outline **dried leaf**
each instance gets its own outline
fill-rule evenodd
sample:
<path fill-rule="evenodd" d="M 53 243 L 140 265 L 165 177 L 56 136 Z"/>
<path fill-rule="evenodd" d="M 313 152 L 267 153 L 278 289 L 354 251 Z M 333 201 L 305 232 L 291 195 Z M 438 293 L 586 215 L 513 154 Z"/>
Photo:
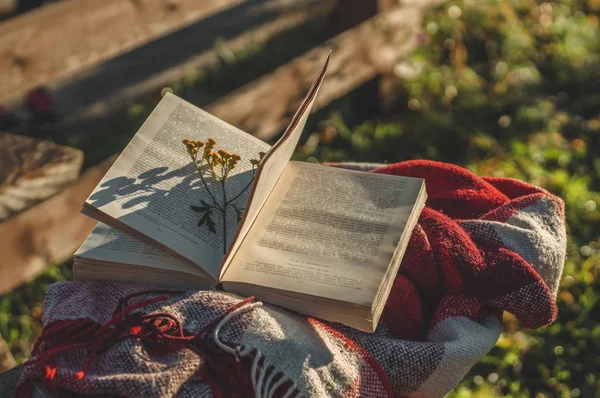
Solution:
<path fill-rule="evenodd" d="M 233 205 L 233 209 L 234 208 L 236 212 L 236 217 L 237 223 L 238 225 L 241 221 L 243 213 L 243 210 L 240 210 L 237 206 Z"/>
<path fill-rule="evenodd" d="M 199 227 L 203 225 L 205 223 L 210 219 L 210 216 L 212 212 L 212 210 L 207 210 L 209 211 L 206 211 L 199 221 L 198 224 Z M 209 228 L 210 230 L 210 227 Z"/>
<path fill-rule="evenodd" d="M 215 223 L 213 221 L 209 216 L 207 220 L 207 225 L 209 229 L 209 231 L 215 233 L 217 232 L 215 227 Z"/>

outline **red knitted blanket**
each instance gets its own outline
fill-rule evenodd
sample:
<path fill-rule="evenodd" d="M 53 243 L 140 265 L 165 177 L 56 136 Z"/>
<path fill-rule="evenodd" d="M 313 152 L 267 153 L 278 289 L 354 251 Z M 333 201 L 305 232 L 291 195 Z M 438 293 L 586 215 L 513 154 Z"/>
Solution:
<path fill-rule="evenodd" d="M 514 314 L 525 327 L 542 327 L 554 321 L 557 315 L 555 297 L 565 257 L 566 239 L 563 201 L 541 189 L 512 179 L 480 177 L 458 166 L 428 161 L 410 161 L 379 168 L 375 172 L 425 178 L 429 199 L 413 234 L 377 331 L 372 334 L 302 316 L 247 298 L 217 291 L 179 292 L 110 283 L 65 282 L 52 285 L 47 292 L 43 316 L 44 328 L 24 369 L 19 386 L 19 395 L 30 395 L 33 380 L 40 379 L 49 391 L 122 396 L 232 397 L 237 396 L 279 397 L 304 396 L 395 396 L 436 397 L 445 395 L 462 379 L 474 363 L 492 348 L 500 333 L 500 317 L 504 309 Z"/>

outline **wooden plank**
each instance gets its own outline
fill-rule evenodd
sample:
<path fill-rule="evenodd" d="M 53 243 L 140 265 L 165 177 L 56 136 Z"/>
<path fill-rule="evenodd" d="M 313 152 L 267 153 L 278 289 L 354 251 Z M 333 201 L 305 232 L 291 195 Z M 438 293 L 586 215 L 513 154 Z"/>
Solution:
<path fill-rule="evenodd" d="M 0 222 L 60 192 L 78 178 L 83 161 L 83 152 L 74 148 L 58 145 L 50 141 L 40 140 L 19 135 L 0 132 Z"/>
<path fill-rule="evenodd" d="M 82 204 L 108 170 L 116 157 L 112 157 L 106 161 L 89 169 L 71 186 L 59 194 L 24 212 L 0 224 L 0 251 L 2 258 L 0 265 L 0 294 L 6 293 L 25 281 L 30 280 L 45 270 L 48 265 L 68 260 L 96 225 L 96 221 L 80 213 Z"/>
<path fill-rule="evenodd" d="M 105 131 L 111 127 L 105 124 L 110 116 L 146 96 L 156 96 L 162 88 L 177 81 L 193 70 L 201 76 L 204 70 L 210 70 L 221 62 L 224 53 L 233 54 L 252 47 L 266 48 L 272 43 L 287 36 L 296 35 L 304 38 L 305 47 L 290 54 L 278 54 L 279 59 L 287 60 L 323 41 L 326 33 L 315 32 L 317 26 L 325 26 L 337 0 L 295 0 L 283 2 L 272 0 L 261 0 L 248 2 L 149 44 L 109 61 L 92 75 L 71 81 L 56 88 L 53 93 L 54 101 L 62 116 L 61 130 Z M 215 101 L 215 93 L 201 93 L 205 104 Z M 215 37 L 221 38 L 219 47 L 227 51 L 215 49 Z M 247 72 L 243 76 L 253 77 Z"/>
<path fill-rule="evenodd" d="M 440 2 L 436 0 L 423 0 L 410 2 L 385 13 L 372 18 L 330 40 L 261 78 L 247 85 L 206 108 L 209 112 L 237 127 L 264 140 L 269 140 L 283 130 L 301 101 L 322 64 L 329 50 L 333 50 L 328 73 L 324 83 L 320 90 L 313 112 L 338 99 L 380 74 L 392 73 L 393 66 L 400 60 L 408 55 L 417 45 L 416 33 L 420 28 L 423 12 L 426 8 Z"/>
<path fill-rule="evenodd" d="M 384 11 L 378 9 L 378 1 L 374 0 L 369 1 L 359 0 L 340 0 L 337 4 L 336 10 L 330 21 L 330 28 L 334 34 L 339 34 L 378 14 L 378 11 Z"/>
<path fill-rule="evenodd" d="M 24 93 L 39 85 L 66 78 L 87 68 L 186 26 L 194 22 L 245 1 L 240 0 L 70 0 L 46 6 L 11 19 L 0 25 L 0 103 L 20 98 Z"/>
<path fill-rule="evenodd" d="M 380 13 L 386 12 L 391 10 L 398 4 L 398 0 L 376 0 L 372 1 L 354 0 L 340 0 L 331 22 L 332 30 L 337 34 L 341 33 L 368 19 L 373 17 Z M 381 110 L 381 91 L 382 82 L 386 80 L 386 75 L 380 75 L 361 86 L 359 92 L 355 93 L 351 102 L 357 118 L 364 119 L 370 119 Z"/>
<path fill-rule="evenodd" d="M 14 13 L 17 9 L 17 0 L 0 0 L 0 18 L 6 17 Z"/>

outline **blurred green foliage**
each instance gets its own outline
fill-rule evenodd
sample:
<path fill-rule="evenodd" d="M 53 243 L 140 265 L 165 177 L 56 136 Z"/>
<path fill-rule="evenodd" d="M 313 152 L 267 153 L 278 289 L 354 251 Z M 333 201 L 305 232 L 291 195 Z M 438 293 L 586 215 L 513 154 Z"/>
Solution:
<path fill-rule="evenodd" d="M 540 330 L 522 330 L 510 314 L 505 315 L 503 333 L 496 347 L 475 366 L 451 396 L 456 397 L 510 396 L 515 397 L 600 397 L 600 299 L 600 210 L 600 89 L 600 0 L 562 0 L 546 3 L 529 0 L 461 0 L 448 2 L 427 12 L 422 31 L 417 38 L 421 44 L 411 57 L 397 66 L 395 72 L 399 79 L 399 106 L 390 116 L 368 121 L 353 120 L 351 112 L 343 113 L 344 103 L 331 107 L 340 111 L 325 116 L 305 139 L 295 156 L 304 160 L 390 162 L 419 158 L 447 161 L 461 165 L 479 174 L 518 178 L 545 188 L 565 199 L 569 235 L 567 260 L 558 298 L 560 311 L 558 323 Z M 0 330 L 19 362 L 25 359 L 39 326 L 41 300 L 49 282 L 70 278 L 69 266 L 61 265 L 50 269 L 41 277 L 1 299 Z M 224 48 L 221 68 L 208 73 L 211 83 L 201 83 L 202 88 L 218 87 L 215 81 L 239 78 L 235 62 L 229 62 L 236 57 L 249 64 L 262 49 L 250 48 L 246 53 L 230 54 Z M 124 135 L 118 145 L 125 144 L 153 106 L 140 103 L 121 119 Z M 194 98 L 199 76 L 194 73 L 173 85 L 177 93 L 195 102 L 204 100 Z M 87 147 L 84 141 L 73 145 Z"/>
<path fill-rule="evenodd" d="M 55 282 L 68 280 L 72 280 L 71 267 L 67 263 L 50 267 L 40 276 L 34 280 L 21 286 L 10 293 L 0 297 L 0 334 L 6 341 L 16 361 L 21 363 L 28 359 L 34 341 L 41 332 L 41 325 L 42 305 L 45 293 L 49 285 Z"/>

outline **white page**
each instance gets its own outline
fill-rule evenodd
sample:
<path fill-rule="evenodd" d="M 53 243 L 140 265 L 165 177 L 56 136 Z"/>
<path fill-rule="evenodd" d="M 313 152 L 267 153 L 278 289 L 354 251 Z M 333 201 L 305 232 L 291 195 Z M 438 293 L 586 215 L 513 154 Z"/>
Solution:
<path fill-rule="evenodd" d="M 99 222 L 92 232 L 75 254 L 75 257 L 79 257 L 87 259 L 124 264 L 129 264 L 142 267 L 154 268 L 190 274 L 202 277 L 204 275 L 199 269 L 179 260 L 159 249 L 153 246 Z"/>
<path fill-rule="evenodd" d="M 206 226 L 197 227 L 201 215 L 191 210 L 190 205 L 200 205 L 200 200 L 211 201 L 210 197 L 204 188 L 182 142 L 184 138 L 206 141 L 210 137 L 217 141 L 217 149 L 224 148 L 231 152 L 241 154 L 242 160 L 231 174 L 226 188 L 235 194 L 251 181 L 252 176 L 250 159 L 258 158 L 258 153 L 268 151 L 269 145 L 251 136 L 169 93 L 164 97 L 109 171 L 87 200 L 86 204 L 115 219 L 148 238 L 159 243 L 201 267 L 216 280 L 223 258 L 221 222 L 216 222 L 217 233 L 209 232 Z M 227 244 L 230 245 L 237 229 L 237 221 L 234 213 L 229 211 Z M 244 204 L 248 196 L 247 192 L 239 198 L 238 203 Z"/>
<path fill-rule="evenodd" d="M 415 206 L 423 181 L 419 179 L 353 171 L 300 162 L 290 162 L 279 182 L 265 205 L 222 279 L 223 283 L 240 282 L 333 299 L 366 306 L 371 305 L 389 267 L 410 215 Z"/>
<path fill-rule="evenodd" d="M 253 185 L 248 208 L 241 223 L 237 236 L 223 264 L 219 277 L 224 274 L 241 243 L 250 229 L 264 204 L 283 173 L 296 148 L 321 85 L 325 76 L 331 53 L 329 53 L 324 64 L 288 127 L 283 135 L 267 154 L 262 162 Z"/>

